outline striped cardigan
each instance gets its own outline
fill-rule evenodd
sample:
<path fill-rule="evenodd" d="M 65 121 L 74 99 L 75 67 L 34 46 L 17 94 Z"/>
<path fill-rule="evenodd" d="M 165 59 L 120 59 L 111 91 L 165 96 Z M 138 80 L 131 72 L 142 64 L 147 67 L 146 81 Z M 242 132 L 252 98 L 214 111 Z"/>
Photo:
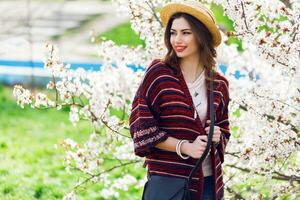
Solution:
<path fill-rule="evenodd" d="M 170 67 L 160 60 L 154 60 L 147 69 L 133 100 L 131 112 L 129 120 L 130 131 L 134 144 L 134 150 L 136 155 L 142 157 L 146 157 L 144 166 L 148 166 L 148 175 L 153 174 L 187 178 L 197 159 L 190 158 L 186 160 L 182 159 L 174 152 L 167 151 L 154 147 L 159 143 L 165 140 L 170 136 L 180 139 L 185 139 L 193 142 L 197 136 L 206 134 L 204 128 L 209 125 L 205 121 L 205 127 L 202 126 L 199 116 L 194 117 L 195 110 L 191 96 L 181 71 L 179 75 L 175 75 Z M 221 165 L 224 161 L 224 156 L 225 148 L 230 136 L 228 116 L 228 105 L 229 101 L 228 82 L 226 78 L 217 72 L 214 84 L 214 97 L 215 125 L 221 127 L 221 141 L 217 146 L 211 145 L 211 158 L 214 181 L 214 199 L 224 199 L 224 185 L 222 175 L 222 169 Z M 192 180 L 190 189 L 192 192 L 194 199 L 200 199 L 204 188 L 204 179 L 203 172 L 201 167 Z M 209 107 L 209 95 L 208 95 L 207 102 L 208 107 L 206 119 L 208 120 L 210 112 Z M 206 79 L 207 93 L 209 94 L 209 81 Z"/>

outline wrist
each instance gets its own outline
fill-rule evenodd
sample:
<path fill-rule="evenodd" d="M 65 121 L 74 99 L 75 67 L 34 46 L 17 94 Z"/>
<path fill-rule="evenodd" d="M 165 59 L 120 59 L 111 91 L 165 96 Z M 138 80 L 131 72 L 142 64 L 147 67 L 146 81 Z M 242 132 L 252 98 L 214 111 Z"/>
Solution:
<path fill-rule="evenodd" d="M 184 142 L 181 146 L 181 152 L 186 155 L 189 155 L 189 148 L 191 143 L 189 142 Z"/>

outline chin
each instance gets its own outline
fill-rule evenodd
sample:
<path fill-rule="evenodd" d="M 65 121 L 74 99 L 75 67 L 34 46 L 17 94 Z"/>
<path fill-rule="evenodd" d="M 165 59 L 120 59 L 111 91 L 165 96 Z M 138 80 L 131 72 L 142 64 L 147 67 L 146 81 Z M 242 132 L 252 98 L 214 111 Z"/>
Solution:
<path fill-rule="evenodd" d="M 195 51 L 187 51 L 189 52 L 184 52 L 178 53 L 176 52 L 177 57 L 182 58 L 192 57 L 196 55 L 197 53 L 197 51 L 193 52 Z"/>
<path fill-rule="evenodd" d="M 182 58 L 188 57 L 188 55 L 187 54 L 177 53 L 177 57 Z"/>

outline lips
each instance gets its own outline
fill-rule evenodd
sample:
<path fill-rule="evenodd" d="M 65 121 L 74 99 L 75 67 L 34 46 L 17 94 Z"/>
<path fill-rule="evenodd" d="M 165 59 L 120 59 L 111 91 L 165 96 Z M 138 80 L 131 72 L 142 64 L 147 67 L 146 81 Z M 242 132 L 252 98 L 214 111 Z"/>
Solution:
<path fill-rule="evenodd" d="M 181 52 L 185 50 L 187 46 L 175 46 L 176 53 L 177 52 Z"/>

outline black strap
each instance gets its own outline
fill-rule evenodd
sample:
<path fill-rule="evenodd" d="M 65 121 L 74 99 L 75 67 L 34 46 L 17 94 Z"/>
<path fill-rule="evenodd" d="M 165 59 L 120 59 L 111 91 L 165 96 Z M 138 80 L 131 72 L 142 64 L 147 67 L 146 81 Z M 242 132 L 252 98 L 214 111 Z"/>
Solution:
<path fill-rule="evenodd" d="M 210 120 L 210 129 L 209 131 L 207 145 L 202 155 L 197 162 L 195 166 L 190 173 L 188 178 L 187 185 L 189 187 L 191 180 L 194 175 L 199 169 L 200 166 L 207 155 L 209 151 L 212 141 L 212 139 L 214 131 L 214 106 L 213 102 L 214 98 L 213 89 L 213 82 L 211 79 L 210 84 Z M 214 72 L 211 72 L 211 78 L 213 77 L 212 74 Z"/>

